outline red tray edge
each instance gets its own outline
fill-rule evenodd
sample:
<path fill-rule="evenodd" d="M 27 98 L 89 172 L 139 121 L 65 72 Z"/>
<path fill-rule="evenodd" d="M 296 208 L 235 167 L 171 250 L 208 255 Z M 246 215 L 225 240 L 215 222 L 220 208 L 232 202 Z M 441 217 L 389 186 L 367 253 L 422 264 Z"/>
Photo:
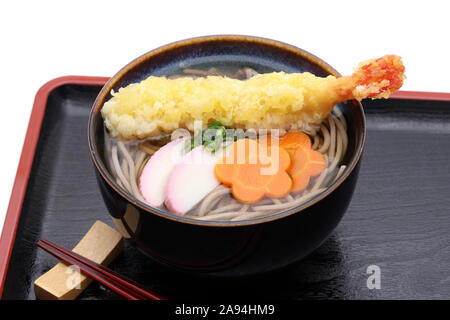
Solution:
<path fill-rule="evenodd" d="M 42 86 L 36 94 L 27 130 L 11 195 L 0 239 L 0 300 L 3 292 L 4 283 L 12 250 L 24 198 L 37 144 L 49 94 L 56 88 L 67 84 L 88 85 L 99 85 L 103 86 L 109 79 L 108 77 L 72 76 L 63 76 L 49 81 Z"/>
<path fill-rule="evenodd" d="M 14 183 L 0 239 L 0 300 L 2 295 L 9 262 L 14 242 L 23 202 L 38 140 L 41 126 L 45 112 L 48 95 L 55 89 L 66 84 L 102 86 L 109 80 L 109 77 L 79 76 L 63 76 L 49 81 L 42 86 L 36 94 L 25 138 Z M 438 101 L 450 101 L 450 93 L 427 92 L 411 91 L 398 91 L 390 97 L 397 99 L 429 100 Z"/>
<path fill-rule="evenodd" d="M 418 100 L 444 101 L 450 101 L 450 93 L 440 92 L 431 92 L 411 91 L 398 91 L 391 95 L 391 98 L 397 99 Z"/>

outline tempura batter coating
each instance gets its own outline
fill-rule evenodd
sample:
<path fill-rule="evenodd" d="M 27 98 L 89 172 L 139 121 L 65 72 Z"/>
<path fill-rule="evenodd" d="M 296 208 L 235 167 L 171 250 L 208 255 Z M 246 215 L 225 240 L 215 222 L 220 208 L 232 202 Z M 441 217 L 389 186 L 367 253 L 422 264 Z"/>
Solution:
<path fill-rule="evenodd" d="M 352 99 L 374 98 L 387 97 L 402 85 L 404 68 L 400 58 L 396 56 L 385 56 L 379 59 L 368 61 L 360 65 L 352 76 L 337 78 L 330 76 L 325 78 L 317 77 L 308 72 L 287 74 L 282 72 L 257 75 L 245 81 L 216 76 L 193 79 L 188 77 L 173 79 L 152 76 L 138 83 L 131 84 L 119 90 L 102 108 L 102 114 L 111 136 L 123 139 L 142 139 L 158 135 L 162 132 L 169 133 L 178 128 L 193 130 L 194 120 L 201 120 L 205 126 L 212 121 L 219 121 L 228 126 L 246 129 L 261 129 L 307 130 L 317 125 L 328 116 L 336 103 Z"/>

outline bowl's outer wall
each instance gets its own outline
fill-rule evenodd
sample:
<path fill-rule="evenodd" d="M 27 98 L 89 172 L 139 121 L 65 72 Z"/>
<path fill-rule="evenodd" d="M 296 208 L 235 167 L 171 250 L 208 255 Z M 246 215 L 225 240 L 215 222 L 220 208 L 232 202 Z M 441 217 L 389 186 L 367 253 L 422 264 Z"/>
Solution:
<path fill-rule="evenodd" d="M 226 227 L 209 226 L 184 223 L 151 213 L 132 203 L 105 181 L 105 177 L 96 170 L 97 178 L 105 203 L 118 229 L 140 249 L 150 257 L 159 262 L 182 271 L 226 277 L 245 276 L 276 270 L 305 257 L 327 239 L 340 221 L 348 206 L 357 180 L 359 165 L 357 161 L 350 174 L 331 194 L 300 212 L 275 220 L 253 225 Z M 181 62 L 185 66 L 206 62 L 222 61 L 230 59 L 241 66 L 253 62 L 252 66 L 261 69 L 283 70 L 287 72 L 299 72 L 308 71 L 321 76 L 329 74 L 331 69 L 325 70 L 323 61 L 317 60 L 317 64 L 301 55 L 286 49 L 256 42 L 235 39 L 223 41 L 209 41 L 176 47 L 168 51 L 162 51 L 150 57 L 138 58 L 139 63 L 111 84 L 115 90 L 131 82 L 139 81 L 151 74 L 161 74 L 170 73 L 179 68 Z M 365 134 L 363 110 L 349 103 L 340 105 L 348 123 L 349 145 L 345 159 L 351 159 L 359 152 L 358 141 L 362 141 Z M 91 115 L 90 136 L 99 151 L 94 156 L 104 163 L 103 144 L 103 122 L 97 106 Z M 104 98 L 109 99 L 109 93 L 105 91 Z"/>
<path fill-rule="evenodd" d="M 222 277 L 235 277 L 252 275 L 276 270 L 305 257 L 324 242 L 336 227 L 347 209 L 356 183 L 359 167 L 359 162 L 348 178 L 332 193 L 328 197 L 299 213 L 290 215 L 281 219 L 254 225 L 234 227 L 208 227 L 182 223 L 152 214 L 134 206 L 109 186 L 97 171 L 97 178 L 105 202 L 114 221 L 119 230 L 125 230 L 124 235 L 133 242 L 145 253 L 155 260 L 168 266 L 184 271 L 207 274 Z"/>

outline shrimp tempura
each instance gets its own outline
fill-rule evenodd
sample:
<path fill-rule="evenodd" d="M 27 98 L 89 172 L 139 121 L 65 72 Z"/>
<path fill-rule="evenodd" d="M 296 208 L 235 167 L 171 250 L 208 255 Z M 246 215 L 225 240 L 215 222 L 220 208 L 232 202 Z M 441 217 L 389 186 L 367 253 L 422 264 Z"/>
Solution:
<path fill-rule="evenodd" d="M 217 76 L 193 79 L 188 77 L 173 79 L 151 76 L 139 83 L 134 83 L 120 89 L 102 107 L 102 114 L 111 136 L 123 139 L 142 139 L 164 133 L 169 133 L 178 128 L 194 129 L 194 120 L 201 120 L 205 127 L 212 121 L 220 121 L 225 125 L 237 128 L 300 130 L 309 130 L 315 128 L 328 117 L 335 104 L 352 99 L 377 98 L 386 98 L 401 87 L 404 79 L 404 67 L 399 56 L 388 55 L 381 58 L 361 63 L 353 75 L 337 78 L 333 76 L 317 77 L 310 73 L 291 73 L 277 72 L 257 75 L 245 81 Z"/>

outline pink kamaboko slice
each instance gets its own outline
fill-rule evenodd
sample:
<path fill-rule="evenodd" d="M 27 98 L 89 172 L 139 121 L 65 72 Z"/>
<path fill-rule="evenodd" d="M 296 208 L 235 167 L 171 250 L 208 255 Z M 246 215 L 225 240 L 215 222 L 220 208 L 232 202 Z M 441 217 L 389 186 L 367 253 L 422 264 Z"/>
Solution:
<path fill-rule="evenodd" d="M 145 166 L 139 179 L 139 187 L 142 195 L 147 203 L 154 207 L 161 207 L 163 204 L 166 197 L 166 188 L 169 177 L 176 165 L 182 160 L 184 153 L 185 139 L 178 139 L 167 144 L 154 153 Z"/>
<path fill-rule="evenodd" d="M 184 156 L 182 160 L 174 169 L 167 184 L 165 204 L 170 211 L 177 215 L 183 216 L 205 197 L 209 193 L 220 184 L 214 173 L 214 168 L 217 161 L 223 155 L 221 152 L 211 153 L 206 150 L 204 146 L 198 146 Z"/>

